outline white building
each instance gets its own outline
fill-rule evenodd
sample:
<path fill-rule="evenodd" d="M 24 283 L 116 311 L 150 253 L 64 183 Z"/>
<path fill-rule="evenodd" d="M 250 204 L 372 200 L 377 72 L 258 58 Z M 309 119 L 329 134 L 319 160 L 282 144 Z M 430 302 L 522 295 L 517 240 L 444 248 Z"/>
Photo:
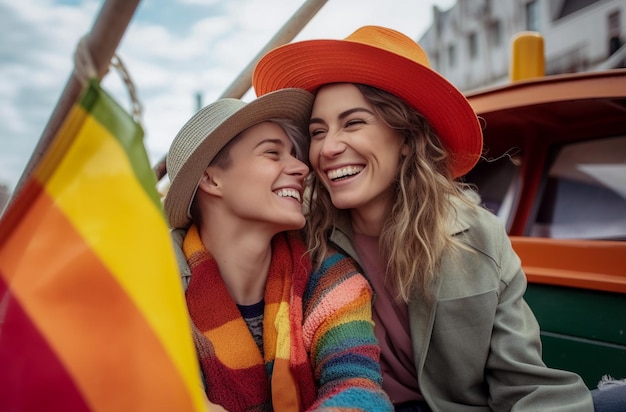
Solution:
<path fill-rule="evenodd" d="M 418 41 L 423 46 L 431 60 L 431 65 L 461 90 L 465 91 L 508 82 L 511 42 L 512 37 L 522 31 L 537 31 L 544 37 L 545 65 L 546 74 L 587 71 L 603 68 L 624 67 L 626 35 L 626 0 L 458 0 L 454 6 L 444 12 L 433 6 L 433 24 Z"/>

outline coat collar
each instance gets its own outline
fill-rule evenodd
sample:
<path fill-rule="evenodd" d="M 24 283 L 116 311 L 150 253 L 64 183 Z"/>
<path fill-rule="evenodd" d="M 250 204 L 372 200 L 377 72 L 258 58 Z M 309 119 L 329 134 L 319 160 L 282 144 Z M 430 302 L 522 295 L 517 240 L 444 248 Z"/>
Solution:
<path fill-rule="evenodd" d="M 347 253 L 357 258 L 356 253 L 352 245 L 352 240 L 354 235 L 348 210 L 335 211 L 335 226 L 332 230 L 330 238 L 333 242 L 337 243 L 337 239 L 341 241 L 338 245 Z M 450 235 L 455 236 L 469 229 L 470 226 L 466 211 L 468 206 L 464 204 L 460 199 L 452 198 L 452 210 L 446 222 L 446 229 Z"/>

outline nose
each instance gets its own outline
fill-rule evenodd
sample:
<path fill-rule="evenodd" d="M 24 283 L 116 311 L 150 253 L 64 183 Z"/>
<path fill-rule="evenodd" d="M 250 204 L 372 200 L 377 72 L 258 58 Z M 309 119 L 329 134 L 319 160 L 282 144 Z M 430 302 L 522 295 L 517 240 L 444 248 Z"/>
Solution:
<path fill-rule="evenodd" d="M 286 170 L 289 175 L 300 176 L 304 179 L 309 173 L 309 167 L 305 163 L 294 156 L 291 156 L 288 164 Z"/>
<path fill-rule="evenodd" d="M 330 130 L 323 139 L 318 142 L 319 155 L 328 158 L 332 158 L 345 151 L 346 146 L 341 138 L 340 133 L 331 133 Z M 313 146 L 310 147 L 313 148 Z"/>

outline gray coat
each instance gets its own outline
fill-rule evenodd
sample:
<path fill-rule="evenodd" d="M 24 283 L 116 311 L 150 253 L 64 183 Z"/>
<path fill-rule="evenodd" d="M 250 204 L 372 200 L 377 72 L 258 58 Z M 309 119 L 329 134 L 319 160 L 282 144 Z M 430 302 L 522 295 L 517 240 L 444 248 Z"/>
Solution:
<path fill-rule="evenodd" d="M 527 284 L 520 260 L 514 251 L 503 226 L 496 216 L 482 208 L 475 214 L 468 206 L 458 204 L 457 214 L 448 225 L 453 234 L 472 250 L 455 255 L 445 254 L 435 286 L 435 299 L 430 303 L 418 298 L 411 299 L 408 306 L 411 332 L 417 377 L 422 394 L 433 411 L 593 411 L 592 398 L 582 379 L 572 372 L 547 368 L 541 359 L 541 345 L 538 322 L 523 297 Z M 344 219 L 331 235 L 331 242 L 361 263 L 352 244 L 352 230 L 348 220 Z"/>

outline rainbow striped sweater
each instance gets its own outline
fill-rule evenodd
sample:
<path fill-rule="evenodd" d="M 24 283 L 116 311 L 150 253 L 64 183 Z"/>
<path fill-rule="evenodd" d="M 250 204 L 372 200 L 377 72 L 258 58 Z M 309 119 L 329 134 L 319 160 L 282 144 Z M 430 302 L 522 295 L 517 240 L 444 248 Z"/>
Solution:
<path fill-rule="evenodd" d="M 361 273 L 357 271 L 354 261 L 338 252 L 326 258 L 319 270 L 314 271 L 311 275 L 303 299 L 304 324 L 303 329 L 305 345 L 311 361 L 317 386 L 317 399 L 310 410 L 333 408 L 339 410 L 392 411 L 393 407 L 381 387 L 382 379 L 379 363 L 380 349 L 374 334 L 371 309 L 372 303 L 372 293 L 369 283 Z"/>
<path fill-rule="evenodd" d="M 353 260 L 339 253 L 334 253 L 324 260 L 321 266 L 310 275 L 302 300 L 303 304 L 303 320 L 302 335 L 316 384 L 317 395 L 313 404 L 305 410 L 310 411 L 393 411 L 393 406 L 382 389 L 382 377 L 379 364 L 380 349 L 375 338 L 371 311 L 372 305 L 372 290 L 367 280 L 357 269 Z M 185 288 L 187 287 L 191 274 L 181 247 L 185 234 L 184 230 L 178 229 L 171 232 Z"/>

